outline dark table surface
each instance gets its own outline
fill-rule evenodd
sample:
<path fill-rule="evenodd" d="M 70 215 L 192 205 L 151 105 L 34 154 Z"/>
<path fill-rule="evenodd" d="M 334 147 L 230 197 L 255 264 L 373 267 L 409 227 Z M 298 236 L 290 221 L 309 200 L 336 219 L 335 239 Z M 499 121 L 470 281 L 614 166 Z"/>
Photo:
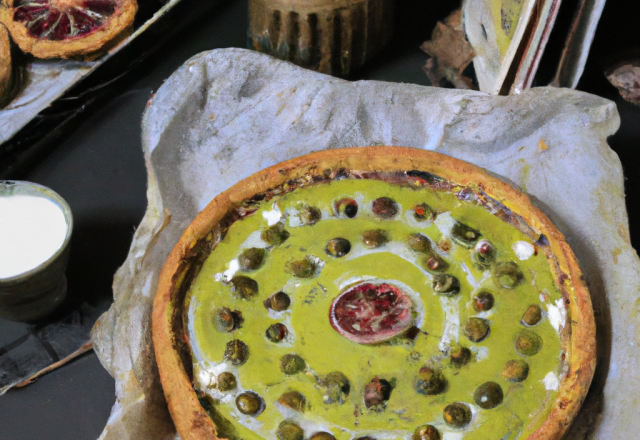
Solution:
<path fill-rule="evenodd" d="M 110 99 L 88 109 L 73 123 L 73 129 L 55 139 L 55 147 L 18 178 L 49 186 L 63 196 L 72 208 L 75 224 L 68 274 L 68 298 L 62 309 L 71 310 L 83 301 L 101 310 L 109 308 L 112 296 L 111 286 L 113 274 L 125 258 L 135 229 L 146 209 L 146 174 L 141 146 L 140 120 L 147 101 L 167 77 L 188 58 L 202 51 L 227 47 L 245 47 L 247 22 L 246 0 L 226 2 L 182 32 L 115 85 Z M 11 390 L 0 398 L 0 439 L 20 440 L 43 439 L 96 439 L 106 423 L 115 400 L 115 382 L 102 367 L 94 353 L 90 352 L 24 388 Z M 610 2 L 605 9 L 585 72 L 578 89 L 603 96 L 616 102 L 622 121 L 621 129 L 608 141 L 621 158 L 626 177 L 627 204 L 630 216 L 632 243 L 637 247 L 640 237 L 640 109 L 622 100 L 602 74 L 610 56 L 632 47 L 640 48 L 640 36 L 634 14 L 627 10 L 629 2 Z M 420 44 L 429 38 L 436 21 L 444 18 L 457 5 L 456 1 L 432 3 L 419 0 L 397 1 L 395 34 L 389 48 L 351 79 L 369 79 L 430 85 L 421 68 L 428 56 L 419 50 Z M 0 346 L 10 343 L 29 331 L 26 325 L 0 319 Z M 560 16 L 554 33 L 565 33 L 571 16 Z M 549 47 L 549 54 L 558 53 L 560 46 Z"/>

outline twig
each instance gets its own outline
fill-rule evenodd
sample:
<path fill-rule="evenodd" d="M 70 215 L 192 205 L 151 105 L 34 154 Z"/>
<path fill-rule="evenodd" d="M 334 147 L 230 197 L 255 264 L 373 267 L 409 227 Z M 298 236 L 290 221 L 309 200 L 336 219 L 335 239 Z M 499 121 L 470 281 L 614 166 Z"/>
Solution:
<path fill-rule="evenodd" d="M 28 385 L 36 381 L 39 377 L 52 371 L 58 368 L 74 359 L 79 356 L 92 349 L 93 345 L 92 341 L 87 341 L 77 350 L 55 363 L 39 371 L 23 381 L 14 386 L 17 388 L 23 387 Z"/>

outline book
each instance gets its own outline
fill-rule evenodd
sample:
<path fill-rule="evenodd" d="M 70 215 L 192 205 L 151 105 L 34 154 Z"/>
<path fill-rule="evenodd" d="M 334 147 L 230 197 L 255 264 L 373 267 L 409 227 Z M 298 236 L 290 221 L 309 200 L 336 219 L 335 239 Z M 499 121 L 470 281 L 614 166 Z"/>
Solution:
<path fill-rule="evenodd" d="M 463 21 L 466 37 L 476 53 L 473 63 L 480 90 L 493 94 L 517 94 L 531 88 L 562 4 L 562 0 L 464 0 L 462 8 L 463 12 Z M 564 47 L 560 59 L 551 61 L 557 62 L 556 73 L 551 86 L 575 88 L 584 69 L 591 44 L 606 0 L 580 0 L 577 5 L 566 2 L 566 8 L 576 7 L 572 23 L 568 30 Z"/>

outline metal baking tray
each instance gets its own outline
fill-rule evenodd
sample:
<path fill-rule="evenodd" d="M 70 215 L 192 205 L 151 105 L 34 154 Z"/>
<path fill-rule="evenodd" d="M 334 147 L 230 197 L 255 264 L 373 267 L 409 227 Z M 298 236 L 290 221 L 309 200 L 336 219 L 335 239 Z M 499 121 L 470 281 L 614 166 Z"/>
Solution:
<path fill-rule="evenodd" d="M 16 178 L 24 168 L 53 146 L 50 139 L 60 134 L 71 125 L 71 120 L 89 106 L 101 98 L 106 98 L 114 83 L 123 77 L 145 58 L 178 32 L 223 2 L 223 0 L 170 0 L 166 2 L 159 0 L 138 0 L 138 10 L 134 23 L 134 31 L 131 35 L 100 58 L 94 61 L 54 60 L 43 60 L 30 58 L 26 68 L 27 84 L 15 99 L 0 111 L 0 179 Z"/>

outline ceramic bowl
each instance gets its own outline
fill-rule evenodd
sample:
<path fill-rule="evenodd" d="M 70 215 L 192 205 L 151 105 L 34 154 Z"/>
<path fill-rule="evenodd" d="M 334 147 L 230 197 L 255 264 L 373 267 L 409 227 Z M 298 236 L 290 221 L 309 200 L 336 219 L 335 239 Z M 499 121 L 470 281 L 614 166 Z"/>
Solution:
<path fill-rule="evenodd" d="M 71 210 L 68 204 L 59 194 L 48 188 L 34 183 L 23 181 L 6 181 L 0 181 L 0 197 L 8 197 L 22 195 L 46 198 L 56 204 L 62 211 L 67 224 L 67 231 L 62 246 L 50 257 L 36 267 L 18 275 L 7 278 L 0 278 L 0 317 L 17 321 L 35 321 L 52 313 L 62 302 L 66 296 L 67 284 L 65 272 L 67 265 L 69 253 L 69 244 L 73 227 L 73 220 Z"/>

